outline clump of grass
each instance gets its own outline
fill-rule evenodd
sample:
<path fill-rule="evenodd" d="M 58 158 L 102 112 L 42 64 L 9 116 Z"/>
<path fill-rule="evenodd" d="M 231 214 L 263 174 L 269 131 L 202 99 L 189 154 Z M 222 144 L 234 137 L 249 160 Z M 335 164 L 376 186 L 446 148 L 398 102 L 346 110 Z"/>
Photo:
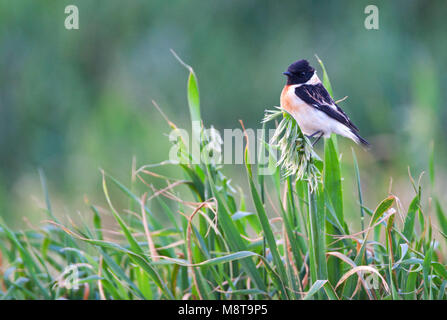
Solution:
<path fill-rule="evenodd" d="M 190 163 L 147 165 L 134 170 L 131 185 L 126 186 L 107 173 L 102 171 L 103 187 L 108 209 L 90 204 L 91 216 L 83 216 L 80 223 L 68 225 L 60 221 L 52 211 L 48 194 L 45 187 L 48 219 L 39 227 L 16 231 L 9 228 L 4 222 L 0 222 L 0 299 L 334 299 L 446 299 L 447 273 L 440 245 L 433 235 L 438 232 L 445 238 L 447 226 L 444 211 L 437 200 L 436 207 L 440 227 L 434 228 L 423 204 L 421 185 L 413 181 L 415 197 L 404 215 L 395 195 L 389 195 L 372 210 L 362 202 L 360 172 L 353 152 L 357 181 L 343 181 L 358 184 L 360 211 L 367 222 L 364 230 L 350 231 L 345 216 L 340 159 L 335 138 L 325 139 L 324 156 L 321 161 L 316 158 L 298 127 L 285 132 L 289 140 L 277 140 L 280 150 L 298 154 L 284 155 L 279 162 L 286 167 L 284 178 L 278 170 L 271 176 L 262 176 L 247 162 L 246 167 L 249 190 L 233 187 L 220 167 L 212 163 Z M 190 66 L 185 65 L 189 72 L 187 96 L 192 120 L 201 120 L 197 77 Z M 111 188 L 127 197 L 130 203 L 129 210 L 116 208 L 110 192 Z M 166 177 L 157 172 L 158 166 L 177 165 L 185 175 L 178 177 Z M 179 152 L 185 160 L 194 157 L 183 142 L 178 141 Z M 105 211 L 116 221 L 114 230 L 104 228 Z M 152 186 L 154 180 L 162 181 L 166 185 L 158 190 Z M 296 149 L 285 144 L 290 140 L 299 142 Z M 160 211 L 170 222 L 161 221 L 155 210 Z M 203 134 L 198 131 L 198 143 L 204 146 Z M 264 144 L 259 153 L 271 150 L 271 146 Z M 429 176 L 435 177 L 432 157 Z M 190 195 L 180 191 L 184 186 L 190 190 Z M 398 211 L 404 217 L 401 222 L 397 217 Z M 280 110 L 277 116 L 288 117 Z M 176 126 L 168 120 L 171 129 Z M 137 194 L 138 187 L 145 189 Z M 325 71 L 324 80 L 329 81 Z"/>
<path fill-rule="evenodd" d="M 306 179 L 313 190 L 317 188 L 320 172 L 315 163 L 320 160 L 317 154 L 314 152 L 313 147 L 309 140 L 301 131 L 293 117 L 285 110 L 277 106 L 274 110 L 267 110 L 263 122 L 266 123 L 282 116 L 282 118 L 273 135 L 270 141 L 271 146 L 279 150 L 281 155 L 276 164 L 284 169 L 284 177 L 294 176 L 296 180 L 301 180 Z"/>

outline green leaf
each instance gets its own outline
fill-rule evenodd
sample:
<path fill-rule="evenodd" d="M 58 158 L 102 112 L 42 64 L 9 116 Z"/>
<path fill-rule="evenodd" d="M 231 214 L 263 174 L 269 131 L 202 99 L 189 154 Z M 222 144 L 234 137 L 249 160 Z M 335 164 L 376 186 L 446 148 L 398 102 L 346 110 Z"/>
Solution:
<path fill-rule="evenodd" d="M 107 201 L 114 217 L 120 226 L 130 245 L 132 250 L 137 254 L 143 254 L 143 250 L 142 249 L 132 234 L 124 221 L 116 210 L 112 204 L 108 191 L 105 174 L 103 172 L 103 190 Z"/>
<path fill-rule="evenodd" d="M 405 293 L 404 298 L 407 300 L 415 300 L 417 297 L 416 293 L 417 287 L 416 289 L 417 283 L 418 274 L 419 273 L 414 270 L 418 268 L 415 266 L 411 268 L 406 280 L 406 285 L 405 289 L 406 295 Z"/>
<path fill-rule="evenodd" d="M 221 196 L 216 187 L 213 179 L 211 174 L 209 166 L 207 166 L 207 170 L 208 180 L 213 196 L 215 197 L 218 204 L 219 211 L 218 218 L 218 224 L 225 236 L 225 238 L 229 245 L 231 251 L 246 251 L 247 248 L 232 219 Z M 266 287 L 264 282 L 261 276 L 254 263 L 250 260 L 245 259 L 241 261 L 244 268 L 253 281 L 257 288 L 262 291 L 266 291 Z"/>
<path fill-rule="evenodd" d="M 425 254 L 425 256 L 423 264 L 423 268 L 424 288 L 424 299 L 427 300 L 432 298 L 431 295 L 431 279 L 430 279 L 432 263 L 431 265 L 432 260 L 433 250 L 432 246 L 431 245 L 428 250 Z"/>
<path fill-rule="evenodd" d="M 365 214 L 364 210 L 362 193 L 361 186 L 361 182 L 359 168 L 357 158 L 354 150 L 352 147 L 352 152 L 353 160 L 357 182 L 358 195 L 359 199 L 360 211 L 361 225 L 361 229 L 364 230 L 364 220 Z"/>
<path fill-rule="evenodd" d="M 417 210 L 419 210 L 420 200 L 420 194 L 416 195 L 410 204 L 407 215 L 405 219 L 403 234 L 407 240 L 411 243 L 414 234 L 415 220 Z"/>
<path fill-rule="evenodd" d="M 3 230 L 8 239 L 12 242 L 10 243 L 17 248 L 23 261 L 23 263 L 26 269 L 25 270 L 29 277 L 35 283 L 45 299 L 50 299 L 50 295 L 49 290 L 45 287 L 41 281 L 38 276 L 42 272 L 35 260 L 33 258 L 28 248 L 24 247 L 17 237 L 16 234 L 3 223 L 0 226 Z"/>
<path fill-rule="evenodd" d="M 345 221 L 344 223 L 343 204 L 342 183 L 340 166 L 338 154 L 335 147 L 334 141 L 331 139 L 325 139 L 324 150 L 324 193 L 327 198 L 325 201 L 330 203 L 335 213 L 337 222 L 343 227 L 341 231 L 344 229 Z M 329 279 L 331 283 L 335 283 L 340 276 L 341 272 L 340 261 L 332 259 L 329 259 L 327 263 L 328 269 Z M 332 235 L 340 233 L 328 220 L 326 223 L 326 233 Z M 333 236 L 327 236 L 326 239 L 328 245 L 333 241 Z"/>
<path fill-rule="evenodd" d="M 327 282 L 329 280 L 319 280 L 315 281 L 307 293 L 304 298 L 304 300 L 308 300 L 312 298 L 319 290 L 323 288 L 323 287 Z"/>
<path fill-rule="evenodd" d="M 174 56 L 189 72 L 188 82 L 187 87 L 187 92 L 188 102 L 190 113 L 192 123 L 195 121 L 199 123 L 201 122 L 200 107 L 200 101 L 199 96 L 198 83 L 197 78 L 192 67 L 184 62 L 175 52 L 175 51 L 171 49 L 171 52 Z"/>
<path fill-rule="evenodd" d="M 340 165 L 337 151 L 336 151 L 334 143 L 331 139 L 326 139 L 324 149 L 324 188 L 332 204 L 336 214 L 339 221 L 344 224 L 343 207 L 343 203 L 342 182 Z"/>
<path fill-rule="evenodd" d="M 432 141 L 430 145 L 430 150 L 429 167 L 429 171 L 430 181 L 432 189 L 434 188 L 435 178 L 435 173 L 434 154 L 434 141 Z"/>
<path fill-rule="evenodd" d="M 327 90 L 330 95 L 333 96 L 333 92 L 331 84 L 327 73 L 324 65 L 321 59 L 316 55 L 316 57 L 323 71 L 323 81 L 322 79 L 323 84 Z"/>
<path fill-rule="evenodd" d="M 445 266 L 438 262 L 432 262 L 431 264 L 436 274 L 437 274 L 442 278 L 447 280 L 447 270 Z"/>
<path fill-rule="evenodd" d="M 328 279 L 328 274 L 326 258 L 325 239 L 325 221 L 324 198 L 324 193 L 320 190 L 312 191 L 309 185 L 308 192 L 309 205 L 308 208 L 308 231 L 309 239 L 308 243 L 310 268 L 311 279 L 311 283 L 321 279 Z"/>
<path fill-rule="evenodd" d="M 447 234 L 447 217 L 444 212 L 442 207 L 437 197 L 434 197 L 434 198 L 436 213 L 440 226 L 441 229 L 444 234 Z"/>
<path fill-rule="evenodd" d="M 395 278 L 393 274 L 393 270 L 392 270 L 394 258 L 393 253 L 394 253 L 393 246 L 391 231 L 393 227 L 395 215 L 391 215 L 393 216 L 390 216 L 387 222 L 386 231 L 387 251 L 388 259 L 388 263 L 389 281 L 391 285 L 391 289 L 392 295 L 393 300 L 398 300 L 399 296 L 397 290 L 395 282 Z"/>
<path fill-rule="evenodd" d="M 258 192 L 255 186 L 251 169 L 248 159 L 248 149 L 246 152 L 246 165 L 248 178 L 252 197 L 259 219 L 271 253 L 273 257 L 274 263 L 283 282 L 286 282 L 287 277 L 285 268 L 280 256 L 276 243 L 276 240 L 273 234 L 272 229 L 260 197 Z M 281 290 L 286 298 L 287 296 L 286 289 L 282 286 Z"/>

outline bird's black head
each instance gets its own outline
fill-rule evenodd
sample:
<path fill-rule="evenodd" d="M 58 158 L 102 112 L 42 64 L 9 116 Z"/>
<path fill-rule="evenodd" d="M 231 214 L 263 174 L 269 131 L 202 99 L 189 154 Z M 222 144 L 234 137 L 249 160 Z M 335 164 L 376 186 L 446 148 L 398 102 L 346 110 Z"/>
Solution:
<path fill-rule="evenodd" d="M 314 75 L 315 69 L 310 66 L 307 60 L 298 60 L 290 65 L 287 70 L 287 71 L 282 74 L 287 75 L 288 79 L 287 84 L 291 85 L 294 84 L 301 84 L 306 82 Z"/>

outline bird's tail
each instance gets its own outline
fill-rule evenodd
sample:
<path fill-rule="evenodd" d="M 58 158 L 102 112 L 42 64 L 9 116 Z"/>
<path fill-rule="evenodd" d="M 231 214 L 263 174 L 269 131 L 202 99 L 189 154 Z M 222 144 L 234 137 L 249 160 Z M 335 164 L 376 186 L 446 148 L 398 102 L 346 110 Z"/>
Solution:
<path fill-rule="evenodd" d="M 365 140 L 365 139 L 361 137 L 357 131 L 353 130 L 351 130 L 351 132 L 353 135 L 353 139 L 358 145 L 360 142 L 363 146 L 368 147 L 370 146 L 369 142 Z"/>
<path fill-rule="evenodd" d="M 337 131 L 335 131 L 336 133 L 348 138 L 349 138 L 358 144 L 362 144 L 363 146 L 368 147 L 369 145 L 368 141 L 367 141 L 359 135 L 358 131 L 353 128 L 350 128 L 346 126 L 339 126 Z"/>

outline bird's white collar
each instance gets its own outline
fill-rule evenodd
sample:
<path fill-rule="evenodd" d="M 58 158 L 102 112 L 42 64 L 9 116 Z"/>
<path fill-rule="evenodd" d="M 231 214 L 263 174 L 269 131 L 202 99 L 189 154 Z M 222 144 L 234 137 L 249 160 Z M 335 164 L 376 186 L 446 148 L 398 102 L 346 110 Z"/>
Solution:
<path fill-rule="evenodd" d="M 316 70 L 313 75 L 305 84 L 310 85 L 315 85 L 319 83 L 321 83 L 321 82 L 318 76 L 317 75 Z"/>

